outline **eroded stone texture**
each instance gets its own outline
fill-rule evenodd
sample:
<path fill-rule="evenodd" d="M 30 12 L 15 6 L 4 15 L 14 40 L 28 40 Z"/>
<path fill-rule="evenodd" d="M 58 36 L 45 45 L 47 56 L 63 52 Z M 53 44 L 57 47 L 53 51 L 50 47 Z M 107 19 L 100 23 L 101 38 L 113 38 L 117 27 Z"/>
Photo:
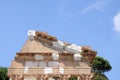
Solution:
<path fill-rule="evenodd" d="M 12 60 L 11 65 L 8 70 L 8 75 L 10 78 L 10 80 L 68 80 L 72 77 L 74 76 L 78 79 L 76 80 L 91 80 L 92 76 L 91 72 L 91 68 L 89 64 L 92 62 L 95 57 L 97 52 L 91 49 L 91 47 L 87 46 L 78 46 L 74 44 L 71 44 L 66 42 L 60 41 L 55 37 L 48 34 L 44 32 L 34 31 L 35 30 L 30 30 L 28 33 L 28 39 L 25 43 L 23 47 L 21 48 L 20 52 L 17 52 L 15 57 L 13 61 Z"/>

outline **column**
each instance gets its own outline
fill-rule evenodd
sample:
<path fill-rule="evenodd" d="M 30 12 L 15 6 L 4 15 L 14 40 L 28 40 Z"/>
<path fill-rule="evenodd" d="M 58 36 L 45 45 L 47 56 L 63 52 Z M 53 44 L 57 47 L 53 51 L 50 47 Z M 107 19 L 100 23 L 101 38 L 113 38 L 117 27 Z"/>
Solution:
<path fill-rule="evenodd" d="M 63 75 L 59 74 L 59 80 L 63 80 Z"/>
<path fill-rule="evenodd" d="M 82 75 L 81 76 L 81 80 L 91 80 L 90 75 L 86 74 L 87 75 L 84 74 Z"/>
<path fill-rule="evenodd" d="M 18 80 L 18 75 L 15 75 L 15 80 Z"/>
<path fill-rule="evenodd" d="M 10 75 L 10 80 L 15 80 L 15 76 L 14 75 Z"/>
<path fill-rule="evenodd" d="M 20 75 L 18 75 L 18 80 L 22 80 L 23 78 L 22 74 Z"/>
<path fill-rule="evenodd" d="M 85 78 L 85 80 L 89 80 L 89 75 L 86 75 Z"/>
<path fill-rule="evenodd" d="M 81 76 L 81 80 L 86 80 L 86 77 L 83 73 Z"/>
<path fill-rule="evenodd" d="M 89 77 L 90 80 L 92 80 L 93 76 L 93 75 L 92 73 Z"/>
<path fill-rule="evenodd" d="M 10 76 L 9 80 L 13 80 Z"/>
<path fill-rule="evenodd" d="M 66 75 L 64 75 L 63 78 L 63 80 L 66 80 Z"/>
<path fill-rule="evenodd" d="M 77 77 L 77 80 L 82 80 L 79 74 Z"/>
<path fill-rule="evenodd" d="M 48 79 L 48 75 L 46 75 L 48 74 L 44 75 L 43 79 L 44 77 L 44 80 L 46 80 Z"/>
<path fill-rule="evenodd" d="M 65 80 L 69 80 L 69 79 L 71 76 L 69 73 L 66 77 L 67 79 Z"/>
<path fill-rule="evenodd" d="M 41 75 L 38 75 L 37 78 L 37 80 L 41 80 Z"/>
<path fill-rule="evenodd" d="M 44 75 L 41 75 L 40 80 L 44 80 Z"/>

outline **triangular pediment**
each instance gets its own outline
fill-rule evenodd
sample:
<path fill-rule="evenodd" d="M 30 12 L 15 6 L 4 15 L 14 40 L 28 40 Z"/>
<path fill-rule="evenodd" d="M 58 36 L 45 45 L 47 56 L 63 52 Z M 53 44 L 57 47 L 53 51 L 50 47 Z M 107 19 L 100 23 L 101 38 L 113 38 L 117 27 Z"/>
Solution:
<path fill-rule="evenodd" d="M 23 78 L 26 79 L 25 77 L 27 76 L 34 75 L 35 78 L 36 74 L 38 76 L 46 74 L 51 75 L 51 74 L 55 75 L 57 74 L 61 75 L 66 74 L 72 74 L 76 75 L 81 74 L 91 74 L 91 69 L 89 63 L 91 63 L 94 59 L 96 57 L 96 53 L 98 53 L 90 48 L 91 47 L 85 46 L 77 46 L 77 45 L 62 41 L 59 40 L 55 37 L 48 34 L 44 32 L 34 31 L 35 30 L 31 30 L 29 31 L 28 32 L 28 38 L 22 48 L 21 48 L 20 52 L 17 52 L 15 57 L 11 64 L 10 68 L 8 70 L 8 75 L 14 79 L 11 80 L 20 80 L 16 78 L 19 78 L 21 74 L 22 76 L 23 74 Z M 17 77 L 15 75 L 16 73 Z M 40 79 L 42 79 L 43 77 Z"/>
<path fill-rule="evenodd" d="M 47 52 L 54 53 L 58 53 L 65 52 L 63 53 L 67 52 L 67 51 L 60 49 L 54 47 L 47 43 L 34 40 L 30 41 L 32 40 L 27 40 L 21 50 L 21 52 L 38 52 L 43 53 L 41 52 L 46 53 Z"/>
<path fill-rule="evenodd" d="M 28 39 L 25 43 L 23 47 L 21 49 L 20 53 L 58 53 L 56 54 L 61 53 L 63 53 L 68 54 L 66 53 L 73 54 L 76 60 L 80 60 L 82 56 L 83 57 L 87 59 L 91 62 L 95 57 L 97 52 L 91 49 L 91 47 L 87 46 L 78 46 L 75 44 L 70 44 L 70 43 L 58 40 L 56 37 L 50 35 L 45 32 L 42 32 L 31 30 L 29 31 L 28 32 Z M 92 57 L 94 58 L 91 58 Z"/>

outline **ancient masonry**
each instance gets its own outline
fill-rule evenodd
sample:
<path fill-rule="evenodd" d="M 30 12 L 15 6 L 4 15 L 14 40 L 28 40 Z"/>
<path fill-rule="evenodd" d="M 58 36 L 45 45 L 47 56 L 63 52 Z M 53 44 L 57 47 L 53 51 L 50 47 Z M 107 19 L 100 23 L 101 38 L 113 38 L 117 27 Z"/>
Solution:
<path fill-rule="evenodd" d="M 28 33 L 28 38 L 24 45 L 20 51 L 21 52 L 17 52 L 15 57 L 13 61 L 12 60 L 11 65 L 8 69 L 8 75 L 10 78 L 10 80 L 68 80 L 72 77 L 76 77 L 77 79 L 78 80 L 91 80 L 92 76 L 90 64 L 94 59 L 96 56 L 97 51 L 92 50 L 90 46 L 79 46 L 58 40 L 57 38 L 48 34 L 44 32 L 35 31 L 33 30 L 29 30 Z"/>

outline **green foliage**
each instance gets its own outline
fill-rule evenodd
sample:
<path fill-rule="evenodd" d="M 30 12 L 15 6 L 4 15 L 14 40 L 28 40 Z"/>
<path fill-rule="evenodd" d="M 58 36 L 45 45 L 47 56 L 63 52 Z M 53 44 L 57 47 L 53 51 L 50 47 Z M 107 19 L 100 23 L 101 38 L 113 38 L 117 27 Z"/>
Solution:
<path fill-rule="evenodd" d="M 72 78 L 71 76 L 69 80 L 77 80 L 77 77 L 76 76 L 72 76 Z"/>
<path fill-rule="evenodd" d="M 110 71 L 112 68 L 108 61 L 104 59 L 101 57 L 96 57 L 93 62 L 92 64 L 92 68 L 93 72 L 102 73 L 107 72 L 105 71 Z"/>
<path fill-rule="evenodd" d="M 7 68 L 4 67 L 0 67 L 0 80 L 6 80 L 7 78 Z"/>
<path fill-rule="evenodd" d="M 92 80 L 110 80 L 105 76 L 104 72 L 110 71 L 112 68 L 109 62 L 109 61 L 106 60 L 101 57 L 99 57 L 97 56 L 92 63 L 92 71 L 93 69 L 94 76 Z"/>
<path fill-rule="evenodd" d="M 109 80 L 104 74 L 96 73 L 95 74 L 92 80 Z"/>

